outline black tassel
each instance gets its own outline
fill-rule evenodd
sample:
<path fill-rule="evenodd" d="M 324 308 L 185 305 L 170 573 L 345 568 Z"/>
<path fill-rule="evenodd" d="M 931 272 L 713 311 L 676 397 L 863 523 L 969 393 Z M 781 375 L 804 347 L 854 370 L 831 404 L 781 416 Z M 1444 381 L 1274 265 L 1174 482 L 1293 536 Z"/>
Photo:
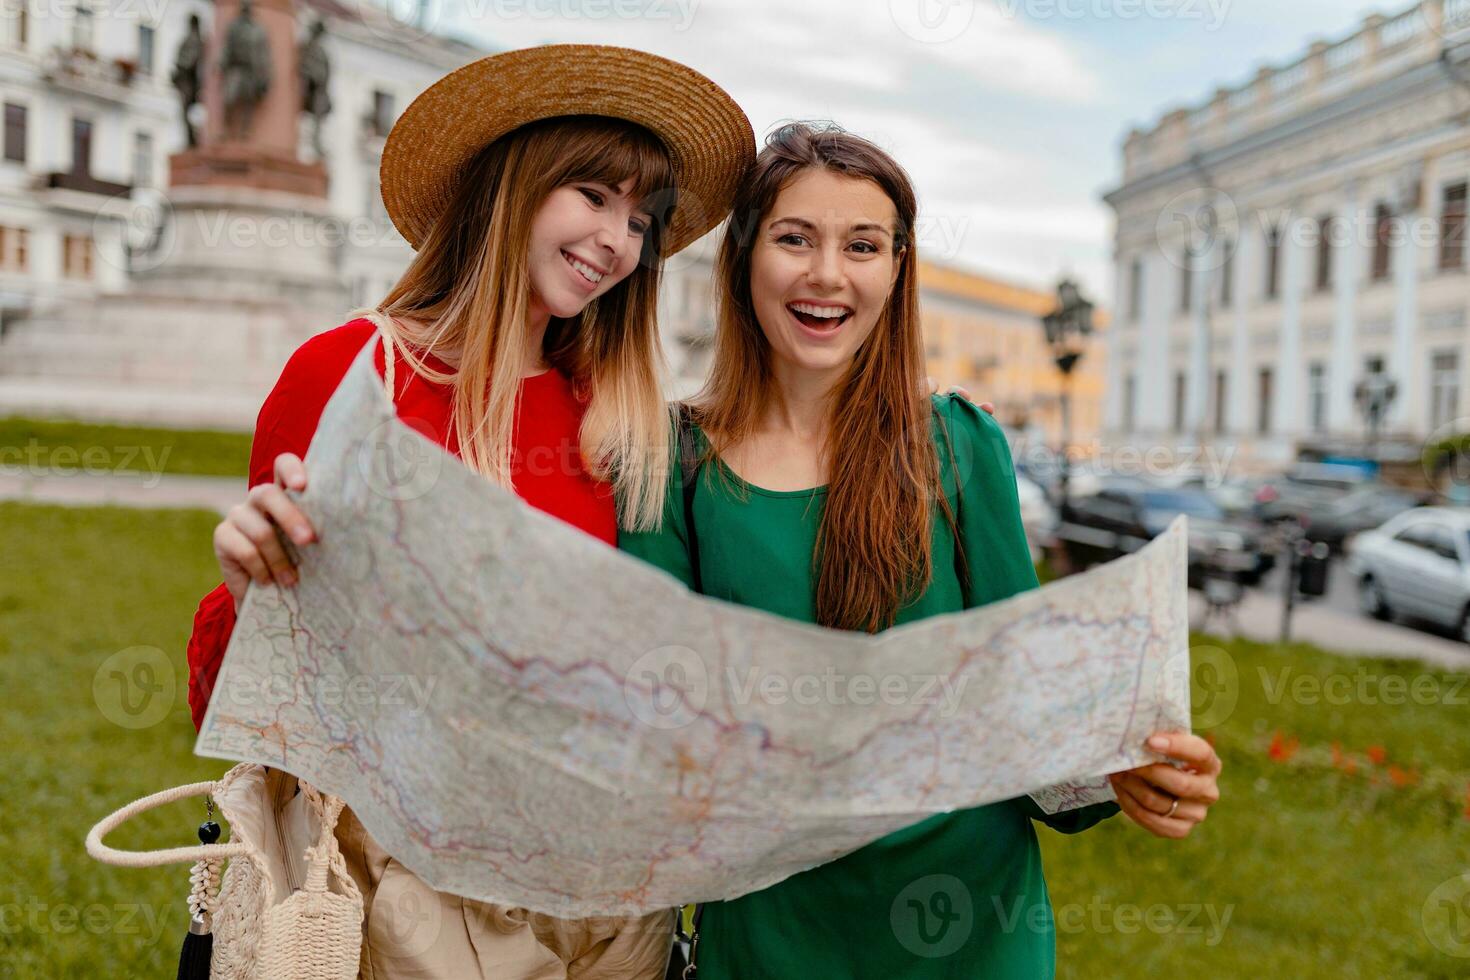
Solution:
<path fill-rule="evenodd" d="M 194 919 L 182 945 L 177 976 L 178 980 L 209 980 L 210 973 L 213 935 L 209 932 L 195 932 L 196 928 L 204 928 L 203 922 Z"/>

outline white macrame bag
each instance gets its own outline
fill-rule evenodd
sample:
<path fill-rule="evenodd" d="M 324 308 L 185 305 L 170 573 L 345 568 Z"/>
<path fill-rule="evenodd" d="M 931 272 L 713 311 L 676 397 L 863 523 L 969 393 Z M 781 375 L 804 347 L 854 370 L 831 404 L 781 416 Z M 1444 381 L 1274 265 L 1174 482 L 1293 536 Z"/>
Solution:
<path fill-rule="evenodd" d="M 146 867 L 191 862 L 190 916 L 213 933 L 210 980 L 352 980 L 357 977 L 362 943 L 363 898 L 345 866 L 334 832 L 344 801 L 311 788 L 290 775 L 255 764 L 240 763 L 216 781 L 180 786 L 139 799 L 104 818 L 86 836 L 86 851 L 97 860 L 121 867 Z M 202 796 L 211 797 L 230 827 L 228 842 L 141 852 L 119 851 L 103 843 L 103 837 L 135 815 L 178 800 Z M 221 883 L 220 865 L 229 860 Z"/>

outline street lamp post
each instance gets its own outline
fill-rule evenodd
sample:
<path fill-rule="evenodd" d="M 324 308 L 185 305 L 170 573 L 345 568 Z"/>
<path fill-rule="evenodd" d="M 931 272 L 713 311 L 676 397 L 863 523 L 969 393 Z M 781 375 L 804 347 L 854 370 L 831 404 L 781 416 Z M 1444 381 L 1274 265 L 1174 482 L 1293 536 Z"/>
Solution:
<path fill-rule="evenodd" d="M 1381 372 L 1375 371 L 1358 381 L 1354 390 L 1355 401 L 1366 422 L 1368 430 L 1368 457 L 1376 463 L 1377 459 L 1377 445 L 1382 422 L 1397 394 L 1397 383 Z"/>
<path fill-rule="evenodd" d="M 1068 450 L 1071 440 L 1070 381 L 1073 370 L 1083 354 L 1083 344 L 1093 330 L 1092 320 L 1094 305 L 1080 295 L 1077 285 L 1070 280 L 1064 280 L 1057 286 L 1058 302 L 1056 308 L 1040 318 L 1046 341 L 1062 378 L 1059 400 L 1061 414 L 1062 442 L 1058 513 L 1065 519 L 1069 498 L 1069 468 Z"/>

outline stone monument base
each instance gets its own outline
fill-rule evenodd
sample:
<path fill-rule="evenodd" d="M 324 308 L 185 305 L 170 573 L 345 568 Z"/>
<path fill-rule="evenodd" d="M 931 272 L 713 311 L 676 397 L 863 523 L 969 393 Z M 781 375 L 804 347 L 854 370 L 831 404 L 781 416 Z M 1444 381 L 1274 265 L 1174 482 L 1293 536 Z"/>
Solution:
<path fill-rule="evenodd" d="M 132 257 L 128 290 L 40 309 L 9 325 L 0 341 L 0 414 L 32 414 L 178 426 L 252 428 L 257 410 L 291 353 L 308 337 L 344 322 L 352 300 L 336 269 L 343 233 L 321 197 L 267 189 L 205 184 L 170 188 L 164 230 L 152 252 Z"/>

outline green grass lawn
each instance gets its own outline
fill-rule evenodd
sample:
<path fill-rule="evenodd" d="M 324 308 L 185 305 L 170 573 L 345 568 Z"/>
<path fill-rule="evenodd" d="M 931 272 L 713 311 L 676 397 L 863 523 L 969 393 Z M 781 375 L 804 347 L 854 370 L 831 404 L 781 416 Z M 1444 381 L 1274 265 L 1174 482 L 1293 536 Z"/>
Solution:
<path fill-rule="evenodd" d="M 1470 679 L 1407 661 L 1345 659 L 1299 643 L 1288 648 L 1196 636 L 1195 652 L 1209 646 L 1226 653 L 1238 679 L 1195 661 L 1195 713 L 1223 759 L 1222 801 L 1202 826 L 1184 842 L 1158 839 L 1120 816 L 1071 838 L 1039 828 L 1056 920 L 1059 978 L 1194 975 L 1209 977 L 1464 977 L 1470 974 L 1470 888 L 1435 889 L 1470 869 Z"/>
<path fill-rule="evenodd" d="M 139 796 L 174 785 L 212 778 L 227 768 L 219 761 L 194 758 L 186 697 L 184 651 L 196 602 L 219 576 L 209 543 L 217 517 L 206 512 L 60 508 L 0 504 L 5 554 L 0 580 L 0 738 L 8 748 L 0 788 L 0 913 L 0 975 L 19 977 L 172 977 L 187 922 L 188 866 L 130 870 L 92 862 L 82 847 L 86 832 L 101 816 Z M 202 801 L 177 805 L 140 818 L 133 833 L 118 832 L 116 846 L 149 848 L 197 843 L 193 833 L 204 814 Z M 153 647 L 134 664 L 122 664 L 131 692 L 115 688 L 103 663 L 122 650 Z M 134 670 L 167 664 L 150 677 Z"/>
<path fill-rule="evenodd" d="M 1197 658 L 1196 725 L 1214 738 L 1225 763 L 1222 803 L 1189 841 L 1155 839 L 1120 816 L 1072 838 L 1040 828 L 1057 928 L 1059 976 L 1069 978 L 1156 977 L 1463 977 L 1470 973 L 1470 957 L 1453 957 L 1435 945 L 1470 944 L 1470 898 L 1437 888 L 1470 868 L 1470 744 L 1466 678 L 1402 662 L 1340 658 L 1304 645 L 1287 649 L 1197 637 L 1197 651 L 1216 643 L 1222 652 Z M 207 513 L 70 509 L 0 504 L 6 554 L 0 575 L 0 679 L 5 687 L 0 735 L 10 750 L 0 783 L 0 977 L 171 977 L 186 922 L 187 867 L 123 870 L 94 863 L 81 847 L 87 828 L 109 810 L 148 792 L 217 775 L 225 764 L 192 758 L 183 652 L 197 598 L 218 580 L 208 541 L 217 518 Z M 189 802 L 152 815 L 112 843 L 147 848 L 191 843 L 203 806 Z"/>
<path fill-rule="evenodd" d="M 237 477 L 244 478 L 248 467 L 251 438 L 249 433 L 122 426 L 13 417 L 0 418 L 0 472 L 61 469 L 104 473 L 117 471 Z"/>

